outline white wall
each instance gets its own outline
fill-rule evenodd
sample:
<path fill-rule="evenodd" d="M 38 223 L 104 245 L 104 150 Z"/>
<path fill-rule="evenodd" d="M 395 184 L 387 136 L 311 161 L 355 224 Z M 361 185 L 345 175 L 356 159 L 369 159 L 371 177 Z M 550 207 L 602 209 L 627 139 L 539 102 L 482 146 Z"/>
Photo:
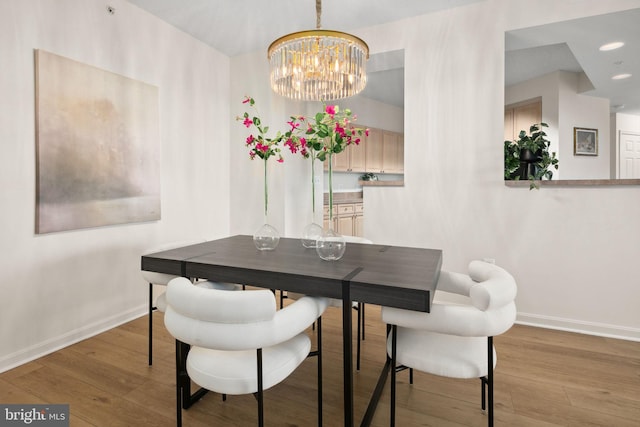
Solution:
<path fill-rule="evenodd" d="M 405 187 L 364 187 L 365 234 L 376 242 L 443 249 L 445 270 L 464 271 L 469 261 L 476 258 L 491 257 L 514 274 L 519 284 L 518 309 L 519 322 L 640 339 L 640 288 L 634 265 L 639 255 L 640 223 L 628 219 L 640 217 L 640 187 L 544 188 L 538 191 L 505 187 L 503 180 L 503 154 L 496 142 L 503 139 L 504 75 L 504 31 L 592 14 L 640 6 L 640 1 L 622 1 L 488 0 L 468 6 L 360 30 L 355 34 L 365 39 L 374 53 L 405 48 Z M 232 63 L 232 98 L 240 98 L 253 75 L 253 67 L 244 65 L 249 57 L 266 62 L 262 51 Z M 269 98 L 266 81 L 260 95 Z M 234 192 L 247 189 L 234 185 Z"/>
<path fill-rule="evenodd" d="M 146 310 L 147 288 L 139 273 L 141 252 L 162 242 L 225 236 L 229 233 L 229 59 L 122 0 L 112 0 L 108 3 L 116 8 L 116 15 L 108 15 L 105 2 L 90 0 L 1 0 L 0 5 L 0 140 L 0 235 L 0 331 L 0 371 L 81 339 L 143 314 Z M 160 139 L 156 144 L 161 153 L 162 219 L 157 221 L 39 235 L 34 234 L 35 213 L 34 49 L 42 49 L 157 86 L 159 90 Z"/>
<path fill-rule="evenodd" d="M 566 72 L 560 72 L 559 79 L 559 137 L 560 148 L 559 153 L 562 171 L 559 176 L 563 179 L 609 179 L 610 174 L 609 107 L 611 103 L 608 99 L 579 94 L 577 89 L 578 85 L 579 74 Z M 598 129 L 598 156 L 574 155 L 574 127 Z"/>

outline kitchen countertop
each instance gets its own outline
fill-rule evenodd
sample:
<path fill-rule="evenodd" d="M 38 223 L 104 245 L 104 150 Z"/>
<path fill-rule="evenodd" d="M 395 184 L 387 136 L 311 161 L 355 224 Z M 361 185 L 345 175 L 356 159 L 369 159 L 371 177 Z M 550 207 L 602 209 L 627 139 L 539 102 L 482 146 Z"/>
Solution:
<path fill-rule="evenodd" d="M 344 192 L 335 192 L 334 190 L 333 197 L 333 201 L 334 205 L 338 204 L 359 203 L 363 203 L 363 195 L 362 191 Z M 324 193 L 324 204 L 327 205 L 329 204 L 329 197 L 328 193 Z"/>
<path fill-rule="evenodd" d="M 404 181 L 402 180 L 379 180 L 375 181 L 358 181 L 360 185 L 364 186 L 373 187 L 379 187 L 400 186 L 404 186 Z"/>

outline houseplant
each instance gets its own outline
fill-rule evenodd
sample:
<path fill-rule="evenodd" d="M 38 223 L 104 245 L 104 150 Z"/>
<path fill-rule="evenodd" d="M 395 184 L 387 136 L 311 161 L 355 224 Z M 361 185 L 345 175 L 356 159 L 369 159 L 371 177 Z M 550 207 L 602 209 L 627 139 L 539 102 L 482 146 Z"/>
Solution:
<path fill-rule="evenodd" d="M 546 137 L 543 127 L 549 127 L 546 123 L 532 124 L 528 134 L 525 130 L 521 130 L 516 141 L 504 141 L 504 180 L 511 180 L 528 179 L 530 182 L 530 189 L 539 188 L 537 181 L 544 179 L 552 179 L 553 173 L 552 169 L 558 169 L 558 160 L 555 152 L 549 152 L 550 142 Z"/>

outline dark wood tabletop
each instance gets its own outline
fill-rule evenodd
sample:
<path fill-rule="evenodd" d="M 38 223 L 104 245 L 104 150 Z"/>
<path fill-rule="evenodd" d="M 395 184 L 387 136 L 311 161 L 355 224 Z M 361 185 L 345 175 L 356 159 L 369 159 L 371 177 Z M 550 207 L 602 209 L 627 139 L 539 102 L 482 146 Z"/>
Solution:
<path fill-rule="evenodd" d="M 323 261 L 313 249 L 304 248 L 299 239 L 281 238 L 278 247 L 272 251 L 260 251 L 255 248 L 251 236 L 238 235 L 230 237 L 142 256 L 142 269 L 145 270 L 225 282 L 240 283 L 260 287 L 342 299 L 344 282 L 350 282 L 350 299 L 361 302 L 429 312 L 442 261 L 442 250 L 379 245 L 348 243 L 344 256 L 339 261 Z"/>

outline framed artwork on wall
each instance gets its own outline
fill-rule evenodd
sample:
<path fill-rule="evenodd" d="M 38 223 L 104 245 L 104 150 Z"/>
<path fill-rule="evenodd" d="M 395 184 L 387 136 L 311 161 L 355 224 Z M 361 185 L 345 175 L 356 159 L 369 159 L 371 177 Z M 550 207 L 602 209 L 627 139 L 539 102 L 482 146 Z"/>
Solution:
<path fill-rule="evenodd" d="M 111 225 L 156 220 L 160 219 L 160 153 L 158 87 L 41 50 L 36 50 L 36 219 L 35 230 L 37 234 Z"/>
<path fill-rule="evenodd" d="M 578 127 L 574 127 L 574 155 L 579 155 L 598 156 L 598 130 L 594 129 Z"/>

